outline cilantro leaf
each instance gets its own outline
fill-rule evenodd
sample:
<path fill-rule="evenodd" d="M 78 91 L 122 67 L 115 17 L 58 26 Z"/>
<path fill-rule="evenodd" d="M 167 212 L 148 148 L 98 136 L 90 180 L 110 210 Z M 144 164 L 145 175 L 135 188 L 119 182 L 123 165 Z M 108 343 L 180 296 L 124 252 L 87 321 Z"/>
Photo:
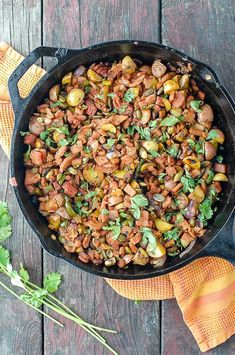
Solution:
<path fill-rule="evenodd" d="M 127 132 L 129 135 L 133 135 L 135 131 L 136 126 L 132 125 L 134 126 L 130 126 L 127 128 Z"/>
<path fill-rule="evenodd" d="M 141 230 L 142 234 L 143 232 L 142 243 L 146 245 L 147 243 L 147 252 L 150 253 L 155 254 L 157 251 L 157 246 L 158 242 L 156 238 L 156 237 L 151 229 L 147 227 L 143 227 Z"/>
<path fill-rule="evenodd" d="M 134 126 L 137 131 L 140 135 L 141 139 L 151 140 L 151 133 L 149 128 L 137 127 L 139 126 Z"/>
<path fill-rule="evenodd" d="M 213 211 L 211 207 L 212 203 L 210 199 L 208 198 L 206 198 L 199 206 L 199 210 L 205 218 L 207 220 L 209 220 L 213 215 Z"/>
<path fill-rule="evenodd" d="M 85 200 L 89 200 L 88 199 L 95 196 L 96 194 L 97 196 L 97 192 L 95 191 L 91 191 L 87 193 L 84 197 Z"/>
<path fill-rule="evenodd" d="M 111 97 L 112 99 L 117 95 L 114 93 L 108 93 L 108 97 Z"/>
<path fill-rule="evenodd" d="M 206 182 L 208 185 L 212 183 L 214 175 L 214 173 L 210 170 L 208 174 L 208 176 L 206 180 Z"/>
<path fill-rule="evenodd" d="M 106 146 L 107 144 L 108 148 L 112 148 L 115 143 L 115 139 L 111 138 L 108 138 L 107 141 Z"/>
<path fill-rule="evenodd" d="M 20 277 L 22 278 L 24 282 L 28 282 L 30 278 L 29 277 L 28 271 L 25 269 L 24 268 L 22 264 L 20 264 L 20 268 L 19 273 Z"/>
<path fill-rule="evenodd" d="M 109 211 L 108 210 L 104 208 L 104 209 L 101 210 L 101 214 L 104 215 L 108 215 L 109 213 Z"/>
<path fill-rule="evenodd" d="M 133 215 L 135 219 L 139 219 L 140 217 L 140 208 L 138 207 L 145 207 L 149 205 L 148 199 L 141 194 L 138 194 L 133 197 L 132 197 L 131 201 L 132 203 Z"/>
<path fill-rule="evenodd" d="M 31 133 L 28 131 L 20 131 L 20 135 L 24 137 L 25 136 Z"/>
<path fill-rule="evenodd" d="M 49 135 L 51 132 L 50 130 L 46 130 L 40 133 L 40 139 L 45 140 L 46 140 L 46 139 Z"/>
<path fill-rule="evenodd" d="M 69 144 L 69 141 L 68 140 L 64 138 L 65 139 L 61 139 L 59 142 L 59 146 L 65 146 Z"/>
<path fill-rule="evenodd" d="M 133 89 L 131 89 L 133 88 L 129 89 L 125 92 L 124 97 L 124 101 L 128 102 L 129 103 L 133 101 L 135 97 L 135 94 Z"/>
<path fill-rule="evenodd" d="M 177 157 L 178 153 L 178 147 L 174 145 L 172 145 L 167 151 L 171 156 L 176 157 Z"/>
<path fill-rule="evenodd" d="M 5 266 L 6 267 L 9 263 L 10 265 L 10 255 L 9 251 L 2 246 L 0 246 L 0 268 L 1 270 L 1 265 Z"/>
<path fill-rule="evenodd" d="M 57 291 L 61 282 L 61 274 L 59 273 L 53 272 L 46 275 L 43 281 L 43 284 L 44 290 L 48 291 L 49 293 L 53 293 Z"/>
<path fill-rule="evenodd" d="M 183 192 L 192 192 L 194 189 L 196 185 L 196 181 L 194 179 L 184 176 L 182 176 L 180 181 L 183 185 Z"/>
<path fill-rule="evenodd" d="M 215 129 L 211 129 L 213 130 L 210 130 L 206 139 L 207 140 L 211 140 L 218 137 L 218 131 Z"/>
<path fill-rule="evenodd" d="M 105 226 L 101 229 L 108 231 L 111 231 L 112 232 L 112 236 L 113 240 L 117 240 L 121 232 L 120 218 L 119 218 L 116 220 L 116 224 L 112 224 L 111 226 L 111 222 L 113 221 L 109 222 L 109 226 Z"/>
<path fill-rule="evenodd" d="M 174 116 L 170 116 L 168 117 L 167 117 L 161 121 L 160 126 L 166 126 L 168 127 L 173 126 L 177 123 L 180 122 L 180 119 Z"/>
<path fill-rule="evenodd" d="M 197 112 L 197 113 L 202 112 L 202 110 L 198 108 L 201 106 L 199 105 L 203 102 L 200 100 L 192 100 L 194 101 L 190 101 L 190 105 L 193 110 Z"/>
<path fill-rule="evenodd" d="M 223 157 L 221 155 L 217 155 L 219 156 L 216 156 L 216 160 L 218 163 L 222 163 L 223 161 Z"/>
<path fill-rule="evenodd" d="M 12 228 L 11 224 L 12 218 L 9 213 L 8 207 L 6 202 L 2 201 L 0 201 L 0 243 L 1 243 L 5 241 L 11 236 L 12 232 Z"/>
<path fill-rule="evenodd" d="M 149 127 L 154 128 L 157 126 L 157 121 L 156 120 L 154 121 L 150 121 L 149 123 Z"/>
<path fill-rule="evenodd" d="M 158 157 L 160 154 L 155 150 L 149 150 L 149 153 L 154 157 Z"/>
<path fill-rule="evenodd" d="M 179 237 L 180 233 L 180 229 L 177 227 L 175 227 L 175 228 L 169 231 L 164 233 L 164 239 L 173 240 L 177 240 Z"/>

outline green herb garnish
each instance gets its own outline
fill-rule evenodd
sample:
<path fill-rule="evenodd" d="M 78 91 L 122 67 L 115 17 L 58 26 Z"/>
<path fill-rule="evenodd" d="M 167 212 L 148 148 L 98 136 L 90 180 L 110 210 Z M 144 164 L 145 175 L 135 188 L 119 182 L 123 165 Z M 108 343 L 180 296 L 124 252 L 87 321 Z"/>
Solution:
<path fill-rule="evenodd" d="M 166 127 L 174 126 L 174 125 L 182 120 L 183 116 L 178 117 L 172 116 L 170 116 L 165 118 L 161 121 L 160 126 L 168 126 Z"/>
<path fill-rule="evenodd" d="M 108 215 L 109 213 L 109 211 L 108 210 L 104 208 L 104 209 L 101 210 L 101 214 L 104 215 Z"/>
<path fill-rule="evenodd" d="M 164 239 L 171 240 L 177 240 L 179 238 L 181 230 L 180 232 L 180 229 L 177 227 L 175 227 L 175 228 L 169 231 L 164 233 Z"/>
<path fill-rule="evenodd" d="M 198 113 L 202 112 L 202 110 L 198 108 L 201 106 L 199 105 L 203 102 L 200 100 L 192 100 L 194 101 L 190 101 L 190 105 L 192 109 Z"/>
<path fill-rule="evenodd" d="M 178 147 L 174 145 L 173 145 L 167 150 L 167 154 L 168 152 L 171 156 L 176 157 L 177 157 L 178 153 Z"/>
<path fill-rule="evenodd" d="M 148 245 L 148 250 L 153 253 L 155 252 L 157 247 L 157 242 L 158 244 L 156 237 L 152 231 L 153 230 L 147 227 L 144 227 L 140 229 L 143 234 L 142 239 L 142 243 L 145 245 L 149 244 Z"/>
<path fill-rule="evenodd" d="M 182 176 L 180 181 L 183 185 L 183 192 L 193 192 L 196 185 L 196 181 L 193 179 L 189 177 L 183 176 Z"/>
<path fill-rule="evenodd" d="M 95 191 L 91 191 L 87 193 L 84 197 L 85 200 L 89 200 L 88 199 L 97 195 L 97 192 Z"/>
<path fill-rule="evenodd" d="M 2 243 L 4 242 L 11 236 L 12 232 L 12 228 L 11 224 L 12 218 L 9 213 L 8 207 L 6 202 L 2 201 L 0 201 L 0 243 Z"/>
<path fill-rule="evenodd" d="M 108 148 L 112 148 L 115 143 L 115 139 L 112 138 L 108 138 L 107 141 L 106 145 Z"/>
<path fill-rule="evenodd" d="M 150 121 L 149 124 L 150 129 L 151 128 L 155 128 L 157 125 L 157 121 L 156 120 L 154 121 Z"/>
<path fill-rule="evenodd" d="M 146 197 L 145 198 L 142 194 L 138 194 L 131 198 L 132 205 L 133 215 L 135 219 L 139 219 L 140 217 L 140 207 L 147 207 L 149 203 Z"/>
<path fill-rule="evenodd" d="M 223 161 L 223 157 L 221 155 L 217 155 L 219 156 L 216 156 L 216 160 L 218 163 L 222 163 Z"/>
<path fill-rule="evenodd" d="M 125 92 L 124 97 L 124 101 L 128 102 L 129 103 L 133 101 L 135 97 L 135 94 L 133 89 L 129 89 Z"/>
<path fill-rule="evenodd" d="M 141 140 L 142 139 L 151 140 L 151 133 L 149 128 L 145 128 L 137 126 L 134 126 L 136 130 L 140 135 Z"/>

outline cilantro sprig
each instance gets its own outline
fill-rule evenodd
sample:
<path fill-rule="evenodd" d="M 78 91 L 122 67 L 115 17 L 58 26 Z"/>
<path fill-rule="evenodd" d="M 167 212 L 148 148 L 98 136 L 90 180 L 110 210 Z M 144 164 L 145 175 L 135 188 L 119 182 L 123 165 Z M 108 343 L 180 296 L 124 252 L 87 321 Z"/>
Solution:
<path fill-rule="evenodd" d="M 133 213 L 133 215 L 135 219 L 139 219 L 140 218 L 140 214 L 141 212 L 140 207 L 147 207 L 149 203 L 147 198 L 145 197 L 141 194 L 138 194 L 133 197 L 132 196 L 131 203 L 133 205 L 131 205 Z"/>
<path fill-rule="evenodd" d="M 8 207 L 6 202 L 2 201 L 0 201 L 0 243 L 2 243 L 4 242 L 11 236 L 12 232 L 12 225 L 11 227 L 12 218 L 9 213 Z"/>
<path fill-rule="evenodd" d="M 99 341 L 101 343 L 113 354 L 118 355 L 116 351 L 109 346 L 106 341 L 97 331 L 104 331 L 112 333 L 116 333 L 116 331 L 95 326 L 87 322 L 80 317 L 53 295 L 59 288 L 63 276 L 57 272 L 51 272 L 44 277 L 43 286 L 41 287 L 31 282 L 29 272 L 21 263 L 18 271 L 14 269 L 11 263 L 10 253 L 7 249 L 0 245 L 0 286 L 20 301 L 24 303 L 29 307 L 32 308 L 52 321 L 61 327 L 64 327 L 62 323 L 45 311 L 41 310 L 41 306 L 45 306 L 56 314 L 64 317 L 72 321 L 78 325 Z M 6 234 L 8 238 L 11 234 L 11 222 L 12 218 L 9 214 L 7 203 L 0 201 L 0 228 L 4 228 L 1 232 Z M 4 276 L 9 278 L 14 288 L 10 288 L 2 279 Z M 0 239 L 0 243 L 5 241 L 6 237 Z"/>

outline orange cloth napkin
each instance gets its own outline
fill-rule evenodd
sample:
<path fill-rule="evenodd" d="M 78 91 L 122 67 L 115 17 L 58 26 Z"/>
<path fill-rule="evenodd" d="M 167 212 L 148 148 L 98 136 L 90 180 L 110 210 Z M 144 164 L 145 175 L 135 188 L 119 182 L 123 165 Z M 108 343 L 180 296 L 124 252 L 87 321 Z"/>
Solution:
<path fill-rule="evenodd" d="M 119 294 L 130 299 L 137 300 L 152 300 L 167 299 L 176 297 L 180 308 L 183 314 L 184 320 L 190 329 L 200 348 L 204 352 L 215 347 L 224 342 L 235 333 L 235 268 L 229 263 L 223 259 L 212 257 L 207 257 L 195 261 L 179 270 L 166 275 L 149 279 L 129 281 L 106 279 L 107 283 Z M 14 117 L 12 110 L 7 88 L 7 82 L 10 75 L 23 58 L 19 53 L 5 43 L 0 43 L 0 142 L 7 155 L 9 156 L 10 142 Z M 19 84 L 19 89 L 23 96 L 27 95 L 35 84 L 46 71 L 33 65 L 24 76 Z"/>

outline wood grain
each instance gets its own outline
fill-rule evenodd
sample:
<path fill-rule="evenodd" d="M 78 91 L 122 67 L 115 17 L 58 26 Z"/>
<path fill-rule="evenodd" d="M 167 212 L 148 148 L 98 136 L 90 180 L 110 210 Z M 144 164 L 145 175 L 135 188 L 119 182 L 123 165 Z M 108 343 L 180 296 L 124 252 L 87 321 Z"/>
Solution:
<path fill-rule="evenodd" d="M 42 352 L 42 335 L 41 331 L 42 325 L 42 319 L 40 315 L 21 303 L 0 288 L 1 319 L 0 326 L 0 353 L 5 355 L 20 354 L 28 355 L 35 354 L 40 355 Z M 39 244 L 36 239 L 35 235 L 26 223 L 16 201 L 12 187 L 8 183 L 9 175 L 8 170 L 9 166 L 9 162 L 1 148 L 0 153 L 1 179 L 0 190 L 0 200 L 7 200 L 13 219 L 13 235 L 5 245 L 10 250 L 13 257 L 13 264 L 18 267 L 20 262 L 26 265 L 34 281 L 40 284 L 42 275 L 41 270 L 41 249 Z"/>
<path fill-rule="evenodd" d="M 120 334 L 108 336 L 110 343 L 120 354 L 131 355 L 151 354 L 160 354 L 159 302 L 145 302 L 137 307 L 133 302 L 119 296 L 107 285 L 103 279 L 87 274 L 69 266 L 62 261 L 54 259 L 48 255 L 44 255 L 44 273 L 55 270 L 63 273 L 65 282 L 59 293 L 60 298 L 67 301 L 78 313 L 89 321 L 105 327 L 116 328 Z M 97 0 L 93 1 L 81 0 L 79 4 L 75 1 L 60 0 L 56 7 L 48 0 L 44 0 L 44 25 L 43 29 L 44 37 L 43 44 L 75 48 L 88 46 L 92 44 L 109 40 L 133 38 L 139 33 L 138 37 L 150 40 L 158 40 L 159 28 L 157 21 L 158 15 L 158 1 L 135 1 Z M 44 324 L 44 355 L 76 354 L 87 355 L 110 354 L 99 343 L 70 322 L 66 322 L 66 329 L 62 330 L 45 319 Z M 145 18 L 149 16 L 155 20 L 154 32 L 148 23 L 144 29 Z M 142 27 L 143 37 L 139 35 Z"/>
<path fill-rule="evenodd" d="M 235 63 L 235 55 L 234 40 L 235 38 L 233 8 L 234 10 L 234 0 L 214 0 L 202 1 L 162 0 L 162 41 L 163 43 L 181 50 L 186 53 L 202 61 L 206 62 L 215 69 L 230 92 L 235 96 L 235 88 L 233 83 L 235 78 L 233 67 Z M 170 354 L 179 355 L 196 355 L 201 354 L 195 340 L 187 327 L 183 321 L 182 315 L 175 300 L 162 302 L 162 334 L 161 338 L 162 344 L 162 354 L 166 355 Z M 207 353 L 211 355 L 224 354 L 229 355 L 235 353 L 235 338 L 234 336 L 224 344 Z"/>
<path fill-rule="evenodd" d="M 0 292 L 1 315 L 0 330 L 0 353 L 5 355 L 20 354 L 28 355 L 35 354 L 40 355 L 42 352 L 42 321 L 41 316 L 9 295 L 1 289 Z M 40 18 L 41 10 L 40 1 L 34 0 L 0 0 L 0 27 L 1 39 L 9 43 L 21 53 L 26 54 L 37 46 L 41 45 L 41 37 L 40 39 L 41 27 Z M 1 181 L 0 186 L 0 199 L 8 201 L 13 219 L 13 235 L 6 245 L 12 252 L 14 264 L 18 266 L 21 261 L 27 266 L 34 281 L 40 283 L 42 275 L 41 270 L 41 249 L 32 231 L 28 226 L 22 215 L 15 198 L 12 187 L 8 183 L 9 175 L 8 171 L 9 165 L 9 161 L 1 149 L 0 152 Z"/>
<path fill-rule="evenodd" d="M 234 86 L 235 74 L 233 68 L 235 64 L 235 45 L 234 47 L 235 37 L 234 0 L 189 0 L 185 1 L 181 0 L 162 0 L 162 42 L 181 50 L 197 59 L 206 62 L 214 68 L 232 95 L 235 96 L 235 84 Z"/>

